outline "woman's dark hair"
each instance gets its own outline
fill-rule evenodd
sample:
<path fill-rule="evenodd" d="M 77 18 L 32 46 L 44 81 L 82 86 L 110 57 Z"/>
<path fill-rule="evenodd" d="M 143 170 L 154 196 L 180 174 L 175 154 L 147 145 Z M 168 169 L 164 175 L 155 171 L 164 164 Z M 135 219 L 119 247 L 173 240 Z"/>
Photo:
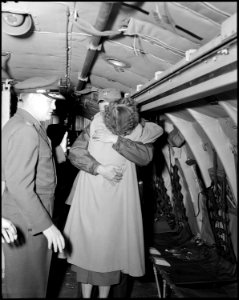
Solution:
<path fill-rule="evenodd" d="M 139 116 L 137 110 L 136 104 L 135 103 L 132 99 L 129 101 L 128 97 L 127 100 L 124 99 L 119 102 L 121 103 L 109 103 L 109 105 L 105 107 L 104 120 L 106 126 L 113 134 L 120 135 L 127 135 L 131 133 L 134 128 L 138 125 L 139 121 Z"/>

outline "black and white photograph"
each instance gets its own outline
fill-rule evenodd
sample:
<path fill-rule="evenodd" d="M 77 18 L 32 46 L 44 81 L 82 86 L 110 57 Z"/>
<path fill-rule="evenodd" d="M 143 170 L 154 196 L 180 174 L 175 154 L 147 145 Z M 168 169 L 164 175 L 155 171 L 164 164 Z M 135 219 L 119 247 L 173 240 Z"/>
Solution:
<path fill-rule="evenodd" d="M 144 2 L 40 1 L 2 1 L 1 6 L 2 84 L 1 107 L 1 200 L 2 248 L 1 252 L 2 298 L 24 299 L 93 298 L 238 298 L 238 240 L 237 167 L 238 163 L 237 130 L 237 1 L 202 2 L 168 2 L 148 1 Z"/>

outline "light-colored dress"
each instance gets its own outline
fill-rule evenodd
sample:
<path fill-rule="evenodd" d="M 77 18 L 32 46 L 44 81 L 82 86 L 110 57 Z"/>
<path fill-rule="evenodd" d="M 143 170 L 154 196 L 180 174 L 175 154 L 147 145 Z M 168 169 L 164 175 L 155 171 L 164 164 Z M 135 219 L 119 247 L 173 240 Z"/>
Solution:
<path fill-rule="evenodd" d="M 93 175 L 82 170 L 80 173 L 75 192 L 64 230 L 64 233 L 69 240 L 71 245 L 71 253 L 67 257 L 68 262 L 85 269 L 97 272 L 107 272 L 119 270 L 132 276 L 143 276 L 145 271 L 144 252 L 144 242 L 141 209 L 135 164 L 126 159 L 112 148 L 112 144 L 93 140 L 92 137 L 96 129 L 103 128 L 106 130 L 101 113 L 98 113 L 95 117 L 91 124 L 90 133 L 90 139 L 88 149 L 91 155 L 103 165 L 110 164 L 121 166 L 123 170 L 123 179 L 118 183 L 113 184 L 101 175 Z M 155 140 L 155 134 L 150 133 L 154 129 L 148 130 L 148 134 L 142 136 L 142 128 L 139 124 L 132 133 L 125 137 L 135 141 L 151 142 Z M 156 125 L 155 130 L 158 130 L 158 125 Z"/>

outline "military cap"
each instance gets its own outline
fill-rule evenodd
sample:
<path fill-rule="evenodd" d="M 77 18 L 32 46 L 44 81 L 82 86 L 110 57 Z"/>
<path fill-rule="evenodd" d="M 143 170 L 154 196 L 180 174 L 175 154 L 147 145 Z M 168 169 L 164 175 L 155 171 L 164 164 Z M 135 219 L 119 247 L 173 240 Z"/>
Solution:
<path fill-rule="evenodd" d="M 66 98 L 59 92 L 58 83 L 58 77 L 54 76 L 50 76 L 52 77 L 33 77 L 25 80 L 21 82 L 15 84 L 14 87 L 17 94 L 26 93 L 39 93 L 44 95 L 50 98 L 57 99 L 55 100 L 60 99 L 62 100 Z"/>
<path fill-rule="evenodd" d="M 121 93 L 120 91 L 113 88 L 107 88 L 99 90 L 98 97 L 97 103 L 98 101 L 98 104 L 100 100 L 103 100 L 107 102 L 113 102 L 121 99 L 122 98 Z"/>

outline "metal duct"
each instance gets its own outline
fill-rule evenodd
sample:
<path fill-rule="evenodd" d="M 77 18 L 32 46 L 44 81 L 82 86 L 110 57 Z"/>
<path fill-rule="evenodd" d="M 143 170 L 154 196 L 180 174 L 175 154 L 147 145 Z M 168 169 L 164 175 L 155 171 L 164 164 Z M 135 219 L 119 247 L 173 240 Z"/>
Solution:
<path fill-rule="evenodd" d="M 97 48 L 99 46 L 101 37 L 97 36 L 94 36 L 91 41 L 91 46 L 88 50 L 86 57 L 80 77 L 77 86 L 76 90 L 81 90 L 86 82 L 85 78 L 86 78 L 88 74 L 91 69 L 95 56 L 96 56 Z M 110 2 L 103 2 L 101 6 L 94 26 L 96 30 L 102 31 L 104 30 L 107 24 L 114 3 Z"/>

